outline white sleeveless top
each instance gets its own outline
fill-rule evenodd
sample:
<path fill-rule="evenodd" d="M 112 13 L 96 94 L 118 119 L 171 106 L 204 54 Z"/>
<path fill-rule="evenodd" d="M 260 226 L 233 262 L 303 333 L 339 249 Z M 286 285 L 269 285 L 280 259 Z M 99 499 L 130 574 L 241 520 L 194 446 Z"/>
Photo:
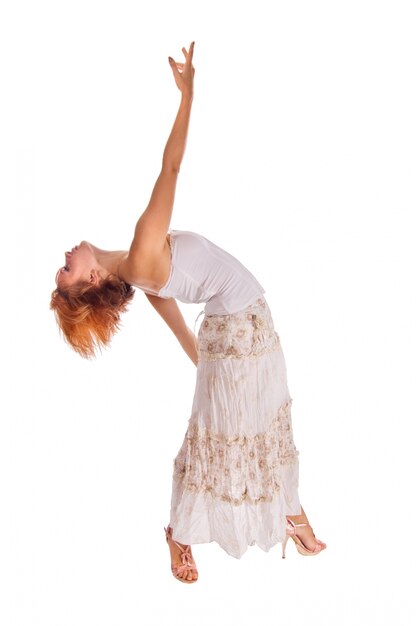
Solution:
<path fill-rule="evenodd" d="M 217 314 L 224 315 L 238 312 L 252 303 L 266 291 L 246 267 L 233 256 L 201 235 L 190 231 L 176 230 L 170 230 L 171 263 L 169 278 L 159 292 L 152 292 L 157 296 L 166 299 L 171 297 L 185 303 L 206 303 L 204 311 L 206 315 Z M 150 289 L 144 289 L 150 293 Z"/>

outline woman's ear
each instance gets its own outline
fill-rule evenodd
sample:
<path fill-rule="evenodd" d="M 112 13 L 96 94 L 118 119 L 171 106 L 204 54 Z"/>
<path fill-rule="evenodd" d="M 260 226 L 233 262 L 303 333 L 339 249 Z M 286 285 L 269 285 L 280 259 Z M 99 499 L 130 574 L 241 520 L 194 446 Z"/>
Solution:
<path fill-rule="evenodd" d="M 93 269 L 92 269 L 90 273 L 90 275 L 89 282 L 93 285 L 97 285 L 100 283 L 101 279 L 97 270 Z"/>

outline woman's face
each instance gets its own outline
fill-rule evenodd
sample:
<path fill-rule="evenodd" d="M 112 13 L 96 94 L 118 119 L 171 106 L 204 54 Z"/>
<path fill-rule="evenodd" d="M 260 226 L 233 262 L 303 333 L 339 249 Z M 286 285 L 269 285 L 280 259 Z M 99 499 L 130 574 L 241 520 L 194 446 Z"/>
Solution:
<path fill-rule="evenodd" d="M 55 281 L 58 287 L 68 287 L 80 281 L 92 282 L 93 277 L 92 272 L 97 265 L 97 261 L 91 245 L 87 241 L 82 241 L 79 245 L 74 247 L 71 251 L 65 253 L 65 265 L 59 269 L 56 275 Z"/>

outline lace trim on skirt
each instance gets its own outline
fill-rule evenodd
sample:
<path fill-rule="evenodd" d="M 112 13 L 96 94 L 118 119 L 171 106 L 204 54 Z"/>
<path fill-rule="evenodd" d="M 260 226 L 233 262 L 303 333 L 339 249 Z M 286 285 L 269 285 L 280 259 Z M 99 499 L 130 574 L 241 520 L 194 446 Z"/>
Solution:
<path fill-rule="evenodd" d="M 268 305 L 263 298 L 258 298 L 256 303 L 237 313 L 225 315 L 205 315 L 204 319 L 199 330 L 197 347 L 199 359 L 204 360 L 257 357 L 266 352 L 280 349 L 280 340 L 274 329 Z"/>
<path fill-rule="evenodd" d="M 294 463 L 299 453 L 295 448 L 292 435 L 290 410 L 292 399 L 280 407 L 267 432 L 259 433 L 252 437 L 241 435 L 227 437 L 220 433 L 212 433 L 208 429 L 190 425 L 181 449 L 174 462 L 174 478 L 182 482 L 182 489 L 193 492 L 203 491 L 208 492 L 214 497 L 238 506 L 245 501 L 255 504 L 259 502 L 270 502 L 281 487 L 279 468 L 283 465 Z"/>

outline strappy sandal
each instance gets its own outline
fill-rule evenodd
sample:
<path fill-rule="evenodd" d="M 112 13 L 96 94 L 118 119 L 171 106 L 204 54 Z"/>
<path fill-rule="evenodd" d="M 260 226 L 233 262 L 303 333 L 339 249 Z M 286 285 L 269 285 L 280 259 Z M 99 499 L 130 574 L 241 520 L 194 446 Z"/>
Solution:
<path fill-rule="evenodd" d="M 174 577 L 178 580 L 185 583 L 195 583 L 199 578 L 189 580 L 178 575 L 181 574 L 186 570 L 197 570 L 195 563 L 192 556 L 190 552 L 191 546 L 187 545 L 185 548 L 180 544 L 173 540 L 171 532 L 172 530 L 169 526 L 166 528 L 164 528 L 167 543 L 171 539 L 179 549 L 181 551 L 180 555 L 182 562 L 182 566 L 177 566 L 171 565 L 171 570 Z"/>
<path fill-rule="evenodd" d="M 285 558 L 285 550 L 287 542 L 290 536 L 294 540 L 296 547 L 299 553 L 306 556 L 312 555 L 316 555 L 326 548 L 326 544 L 320 540 L 316 539 L 317 543 L 314 550 L 308 549 L 301 540 L 296 534 L 296 527 L 307 526 L 311 525 L 307 523 L 295 524 L 291 519 L 287 519 L 286 535 L 285 539 L 282 544 L 282 558 Z"/>

